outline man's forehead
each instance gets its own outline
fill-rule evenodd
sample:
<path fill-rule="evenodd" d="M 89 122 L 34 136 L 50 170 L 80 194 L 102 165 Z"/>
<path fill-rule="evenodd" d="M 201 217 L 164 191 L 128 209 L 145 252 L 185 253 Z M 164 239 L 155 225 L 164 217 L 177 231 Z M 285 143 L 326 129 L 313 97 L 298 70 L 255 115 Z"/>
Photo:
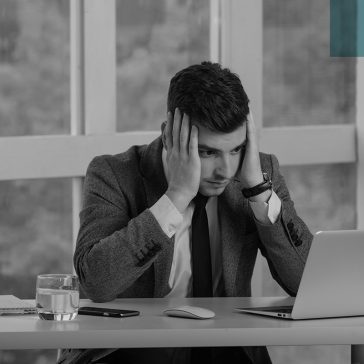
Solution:
<path fill-rule="evenodd" d="M 211 149 L 225 151 L 229 151 L 234 149 L 242 145 L 246 142 L 246 125 L 245 123 L 232 132 L 228 133 L 216 132 L 209 130 L 203 127 L 199 127 L 198 144 L 199 148 Z"/>

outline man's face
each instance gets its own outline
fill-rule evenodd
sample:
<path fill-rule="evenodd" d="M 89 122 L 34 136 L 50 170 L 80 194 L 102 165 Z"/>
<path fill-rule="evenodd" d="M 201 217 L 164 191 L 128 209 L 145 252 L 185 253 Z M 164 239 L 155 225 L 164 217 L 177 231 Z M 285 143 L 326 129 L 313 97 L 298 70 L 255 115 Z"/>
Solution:
<path fill-rule="evenodd" d="M 199 125 L 198 142 L 199 155 L 201 160 L 201 176 L 199 190 L 200 193 L 206 196 L 216 196 L 221 194 L 229 183 L 235 177 L 241 162 L 241 156 L 244 151 L 246 140 L 246 122 L 240 127 L 230 133 L 223 133 L 213 132 Z"/>

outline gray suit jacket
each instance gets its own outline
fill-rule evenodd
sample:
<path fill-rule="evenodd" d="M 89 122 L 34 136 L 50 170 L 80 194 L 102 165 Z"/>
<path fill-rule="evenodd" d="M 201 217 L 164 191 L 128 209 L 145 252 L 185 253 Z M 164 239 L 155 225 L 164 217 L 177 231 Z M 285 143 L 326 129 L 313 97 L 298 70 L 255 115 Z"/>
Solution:
<path fill-rule="evenodd" d="M 83 289 L 89 298 L 97 302 L 107 302 L 119 297 L 164 297 L 170 290 L 168 282 L 173 257 L 174 239 L 167 237 L 149 209 L 167 190 L 167 182 L 164 175 L 161 155 L 162 143 L 160 137 L 147 146 L 134 146 L 124 153 L 112 156 L 98 156 L 90 163 L 85 180 L 83 209 L 80 214 L 81 225 L 74 257 L 74 264 Z M 231 182 L 218 198 L 221 227 L 223 276 L 226 296 L 251 296 L 251 279 L 258 249 L 267 260 L 272 276 L 289 295 L 296 294 L 312 239 L 312 236 L 307 227 L 297 215 L 284 180 L 280 174 L 278 162 L 275 156 L 260 153 L 262 170 L 268 173 L 273 183 L 273 188 L 282 202 L 281 212 L 275 224 L 268 225 L 259 223 L 255 218 L 248 202 L 241 193 L 242 185 L 237 181 Z M 76 359 L 76 351 L 72 350 L 64 362 L 71 363 L 72 351 Z M 249 353 L 250 357 L 255 357 L 254 362 L 259 362 L 259 354 Z"/>

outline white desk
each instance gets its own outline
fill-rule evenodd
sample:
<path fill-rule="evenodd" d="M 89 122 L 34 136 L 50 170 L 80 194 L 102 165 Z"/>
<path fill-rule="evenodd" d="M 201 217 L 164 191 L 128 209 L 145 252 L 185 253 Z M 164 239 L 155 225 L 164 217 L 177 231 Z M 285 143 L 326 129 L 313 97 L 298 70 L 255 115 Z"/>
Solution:
<path fill-rule="evenodd" d="M 364 344 L 364 317 L 294 321 L 264 317 L 234 312 L 234 308 L 256 304 L 260 305 L 273 304 L 279 305 L 289 303 L 291 298 L 265 298 L 197 298 L 175 299 L 123 299 L 99 305 L 82 299 L 82 305 L 105 306 L 113 308 L 136 309 L 142 312 L 140 316 L 122 319 L 87 316 L 78 316 L 74 321 L 64 322 L 42 321 L 36 315 L 14 316 L 0 316 L 0 349 L 76 348 L 151 347 L 207 346 L 312 345 L 352 345 L 352 363 L 364 363 L 360 358 L 362 347 L 357 345 Z M 209 308 L 216 313 L 216 318 L 207 320 L 198 320 L 169 317 L 162 314 L 164 308 L 187 304 Z"/>

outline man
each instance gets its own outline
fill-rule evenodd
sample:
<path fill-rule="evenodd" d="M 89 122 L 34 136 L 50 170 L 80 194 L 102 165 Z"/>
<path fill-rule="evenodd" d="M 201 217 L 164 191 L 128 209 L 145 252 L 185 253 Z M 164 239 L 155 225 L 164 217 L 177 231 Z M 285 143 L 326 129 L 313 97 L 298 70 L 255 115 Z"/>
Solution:
<path fill-rule="evenodd" d="M 104 302 L 123 297 L 251 296 L 251 278 L 258 248 L 267 260 L 273 277 L 291 296 L 296 294 L 312 239 L 311 233 L 296 213 L 284 180 L 280 174 L 276 156 L 259 153 L 253 119 L 249 110 L 249 100 L 238 77 L 218 64 L 204 62 L 179 71 L 172 79 L 169 88 L 167 121 L 162 124 L 162 135 L 147 146 L 135 146 L 120 155 L 95 157 L 88 168 L 84 188 L 84 206 L 80 215 L 81 225 L 74 257 L 74 264 L 82 286 L 88 297 L 97 302 Z M 64 352 L 59 363 L 183 363 L 196 362 L 195 357 L 204 352 L 199 349 L 162 349 L 118 349 L 72 350 Z M 265 348 L 249 348 L 207 349 L 208 361 L 215 363 L 270 363 L 269 356 Z"/>

